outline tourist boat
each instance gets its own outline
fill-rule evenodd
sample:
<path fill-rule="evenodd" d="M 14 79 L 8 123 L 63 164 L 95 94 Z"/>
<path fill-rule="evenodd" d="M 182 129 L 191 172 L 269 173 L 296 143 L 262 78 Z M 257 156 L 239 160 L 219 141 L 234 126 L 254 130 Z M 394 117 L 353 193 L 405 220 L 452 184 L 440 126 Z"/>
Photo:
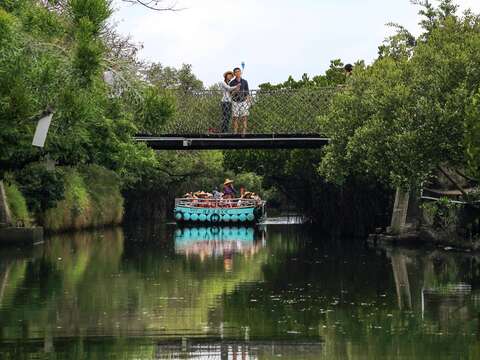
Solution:
<path fill-rule="evenodd" d="M 177 198 L 175 201 L 174 215 L 175 219 L 178 223 L 203 223 L 207 224 L 230 223 L 256 223 L 261 221 L 265 215 L 265 208 L 266 202 L 262 200 L 246 199 L 229 199 Z"/>

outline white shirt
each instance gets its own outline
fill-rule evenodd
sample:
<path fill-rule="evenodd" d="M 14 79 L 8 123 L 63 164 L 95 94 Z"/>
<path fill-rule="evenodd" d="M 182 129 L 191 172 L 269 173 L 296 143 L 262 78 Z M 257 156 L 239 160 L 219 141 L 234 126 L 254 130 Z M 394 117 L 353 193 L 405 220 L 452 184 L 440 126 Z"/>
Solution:
<path fill-rule="evenodd" d="M 222 102 L 231 102 L 232 100 L 231 95 L 231 91 L 235 89 L 237 87 L 235 86 L 230 86 L 223 81 L 221 82 L 220 83 L 220 87 L 222 88 L 223 92 Z"/>

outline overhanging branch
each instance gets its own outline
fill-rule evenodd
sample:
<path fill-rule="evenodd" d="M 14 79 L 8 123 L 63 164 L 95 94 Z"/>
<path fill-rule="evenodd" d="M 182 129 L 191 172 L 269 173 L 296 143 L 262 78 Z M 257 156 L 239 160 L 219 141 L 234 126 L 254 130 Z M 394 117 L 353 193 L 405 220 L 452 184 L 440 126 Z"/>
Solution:
<path fill-rule="evenodd" d="M 165 6 L 161 6 L 162 0 L 121 0 L 124 2 L 134 4 L 138 4 L 148 9 L 156 11 L 179 11 L 184 9 L 182 9 L 177 7 L 177 2 L 173 2 L 171 5 Z"/>

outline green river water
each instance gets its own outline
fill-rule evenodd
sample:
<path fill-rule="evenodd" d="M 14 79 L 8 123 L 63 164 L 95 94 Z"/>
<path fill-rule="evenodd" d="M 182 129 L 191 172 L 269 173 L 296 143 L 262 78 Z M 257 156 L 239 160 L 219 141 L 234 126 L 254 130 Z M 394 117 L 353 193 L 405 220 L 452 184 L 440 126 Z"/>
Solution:
<path fill-rule="evenodd" d="M 177 229 L 173 226 L 150 226 L 121 228 L 54 236 L 41 245 L 26 249 L 0 248 L 0 359 L 437 359 L 480 359 L 480 256 L 436 249 L 382 249 L 369 247 L 360 239 L 331 239 L 301 225 L 282 225 L 274 222 L 261 228 Z"/>

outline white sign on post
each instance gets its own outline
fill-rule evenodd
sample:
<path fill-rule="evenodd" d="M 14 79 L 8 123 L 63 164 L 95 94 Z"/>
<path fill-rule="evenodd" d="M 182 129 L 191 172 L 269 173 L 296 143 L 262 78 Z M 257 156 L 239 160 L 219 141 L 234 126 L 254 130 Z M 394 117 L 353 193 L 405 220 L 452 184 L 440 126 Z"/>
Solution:
<path fill-rule="evenodd" d="M 53 112 L 41 118 L 38 122 L 34 136 L 32 144 L 34 146 L 41 147 L 43 148 L 45 143 L 49 128 L 53 116 Z"/>

